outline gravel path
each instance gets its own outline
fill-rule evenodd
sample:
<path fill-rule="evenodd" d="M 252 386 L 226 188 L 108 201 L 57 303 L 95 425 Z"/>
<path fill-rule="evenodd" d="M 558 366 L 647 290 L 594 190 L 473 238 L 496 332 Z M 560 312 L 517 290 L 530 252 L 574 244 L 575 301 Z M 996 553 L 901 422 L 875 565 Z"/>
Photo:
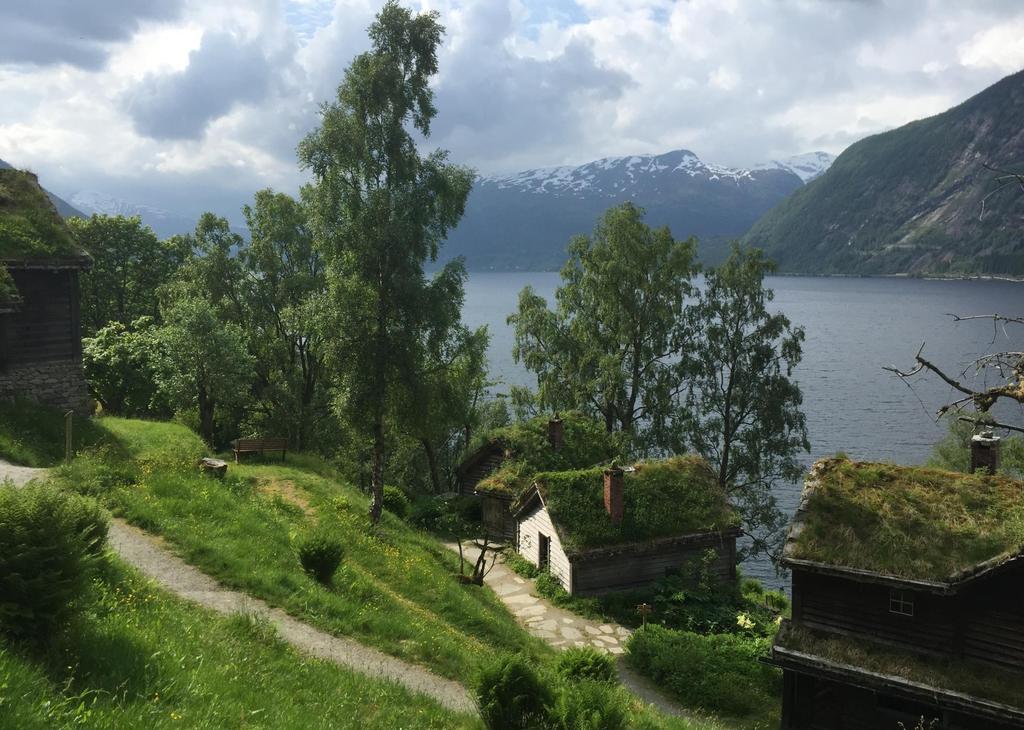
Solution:
<path fill-rule="evenodd" d="M 21 486 L 32 479 L 40 477 L 44 475 L 46 471 L 45 469 L 34 468 L 14 465 L 0 459 L 0 483 L 9 480 L 13 482 L 15 486 Z"/>
<path fill-rule="evenodd" d="M 402 661 L 353 640 L 330 635 L 290 616 L 286 613 L 246 594 L 225 588 L 209 576 L 178 558 L 157 538 L 116 518 L 110 525 L 109 545 L 125 560 L 175 594 L 224 614 L 245 613 L 262 617 L 275 626 L 280 636 L 306 654 L 341 665 L 368 676 L 393 681 L 413 691 L 428 695 L 450 709 L 461 712 L 476 713 L 476 707 L 465 688 L 456 682 L 440 677 L 419 666 Z"/>

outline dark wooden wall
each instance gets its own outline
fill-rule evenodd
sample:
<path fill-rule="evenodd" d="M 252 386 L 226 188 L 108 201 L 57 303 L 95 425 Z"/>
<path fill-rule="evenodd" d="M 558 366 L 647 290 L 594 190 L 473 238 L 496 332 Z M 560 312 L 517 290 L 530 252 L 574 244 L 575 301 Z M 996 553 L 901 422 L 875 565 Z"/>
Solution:
<path fill-rule="evenodd" d="M 13 365 L 79 358 L 81 354 L 81 336 L 79 320 L 78 287 L 77 270 L 28 270 L 10 269 L 11 274 L 23 300 L 18 312 L 0 316 L 5 321 L 0 333 L 3 338 L 0 364 Z"/>
<path fill-rule="evenodd" d="M 735 579 L 735 537 L 723 538 L 717 534 L 710 534 L 700 539 L 681 544 L 662 545 L 640 550 L 630 550 L 615 554 L 604 554 L 592 557 L 572 557 L 572 593 L 585 595 L 611 591 L 626 590 L 647 585 L 700 560 L 708 549 L 714 550 L 718 555 L 710 567 L 712 573 L 724 581 Z"/>
<path fill-rule="evenodd" d="M 945 596 L 922 591 L 911 592 L 914 600 L 914 617 L 891 613 L 889 609 L 890 587 L 797 570 L 793 572 L 793 620 L 809 629 L 858 635 L 926 653 L 966 657 L 1006 667 L 1024 669 L 1024 565 L 965 585 L 957 595 Z"/>
<path fill-rule="evenodd" d="M 466 495 L 472 495 L 478 483 L 499 468 L 505 459 L 504 448 L 497 444 L 491 444 L 482 448 L 481 453 L 472 455 L 479 458 L 461 474 L 459 485 L 459 493 Z"/>

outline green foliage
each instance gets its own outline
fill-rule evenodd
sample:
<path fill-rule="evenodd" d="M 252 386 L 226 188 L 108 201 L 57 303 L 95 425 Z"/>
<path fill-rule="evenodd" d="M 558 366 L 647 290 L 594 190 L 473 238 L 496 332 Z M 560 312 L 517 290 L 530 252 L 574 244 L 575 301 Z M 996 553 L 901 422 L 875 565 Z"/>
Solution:
<path fill-rule="evenodd" d="M 247 351 L 243 332 L 237 325 L 220 321 L 210 303 L 198 298 L 186 298 L 176 301 L 165 313 L 166 324 L 156 332 L 158 344 L 156 373 L 159 390 L 178 409 L 198 408 L 200 433 L 209 444 L 214 440 L 216 408 L 224 408 L 242 401 L 249 387 L 254 359 Z"/>
<path fill-rule="evenodd" d="M 15 284 L 6 266 L 0 265 L 0 309 L 14 302 L 19 293 Z"/>
<path fill-rule="evenodd" d="M 410 503 L 408 498 L 402 490 L 396 487 L 389 485 L 385 485 L 383 495 L 383 507 L 388 511 L 400 519 L 404 519 L 408 516 L 410 508 Z"/>
<path fill-rule="evenodd" d="M 22 730 L 51 730 L 55 728 L 151 728 L 155 730 L 257 727 L 296 730 L 421 728 L 439 730 L 479 728 L 479 721 L 467 714 L 455 714 L 419 693 L 299 653 L 279 638 L 269 623 L 241 614 L 225 617 L 167 593 L 114 559 L 95 576 L 89 609 L 78 617 L 73 630 L 56 635 L 44 651 L 28 650 L 19 643 L 0 641 L 0 726 Z"/>
<path fill-rule="evenodd" d="M 604 506 L 602 469 L 541 473 L 535 478 L 553 522 L 557 525 L 564 548 L 570 552 L 730 527 L 736 524 L 736 516 L 706 462 L 701 458 L 687 456 L 636 464 L 635 471 L 624 474 L 624 518 L 618 526 L 609 520 Z"/>
<path fill-rule="evenodd" d="M 0 259 L 40 259 L 78 256 L 82 255 L 70 230 L 38 183 L 36 176 L 29 172 L 12 169 L 0 169 Z"/>
<path fill-rule="evenodd" d="M 555 720 L 551 726 L 560 730 L 626 730 L 635 726 L 631 720 L 627 701 L 624 694 L 609 687 L 607 681 L 583 679 L 579 681 L 572 681 L 563 687 L 553 713 Z"/>
<path fill-rule="evenodd" d="M 445 511 L 445 504 L 441 499 L 430 495 L 422 495 L 417 497 L 411 502 L 408 518 L 409 523 L 427 530 L 432 530 L 436 529 Z"/>
<path fill-rule="evenodd" d="M 563 285 L 556 291 L 557 309 L 550 310 L 545 300 L 528 287 L 521 292 L 517 312 L 508 318 L 515 329 L 514 358 L 537 375 L 537 399 L 542 408 L 565 410 L 582 408 L 602 421 L 608 431 L 621 430 L 643 448 L 657 447 L 657 429 L 670 415 L 672 392 L 679 380 L 678 362 L 688 345 L 689 338 L 682 315 L 685 300 L 693 293 L 692 279 L 697 270 L 694 240 L 676 241 L 667 228 L 652 230 L 643 222 L 643 210 L 630 203 L 610 208 L 598 223 L 592 237 L 578 236 L 569 243 L 570 258 L 561 271 Z"/>
<path fill-rule="evenodd" d="M 618 681 L 614 658 L 604 651 L 588 646 L 583 647 L 572 647 L 561 652 L 556 663 L 556 671 L 563 678 L 570 681 L 592 680 L 597 682 L 614 683 Z"/>
<path fill-rule="evenodd" d="M 98 557 L 103 550 L 107 529 L 106 517 L 95 502 L 84 497 L 62 492 L 49 485 L 33 484 L 20 489 L 0 488 L 0 630 L 13 635 L 36 639 L 45 638 L 58 629 L 75 610 L 85 594 Z"/>
<path fill-rule="evenodd" d="M 929 466 L 950 471 L 968 472 L 970 467 L 970 441 L 975 432 L 974 424 L 957 420 L 950 420 L 947 436 L 933 447 L 933 451 L 927 462 Z M 1024 437 L 1018 436 L 1001 438 L 1000 449 L 1001 470 L 1011 476 L 1018 478 L 1024 477 Z"/>
<path fill-rule="evenodd" d="M 158 391 L 156 366 L 160 344 L 152 317 L 142 317 L 127 325 L 115 320 L 99 329 L 94 336 L 83 340 L 83 366 L 91 394 L 102 406 L 106 413 L 133 416 L 170 416 L 170 409 Z"/>
<path fill-rule="evenodd" d="M 200 475 L 195 460 L 208 452 L 200 437 L 179 424 L 105 417 L 95 421 L 120 448 L 105 452 L 110 471 L 133 475 L 132 484 L 112 484 L 96 491 L 113 512 L 167 540 L 185 559 L 223 582 L 262 599 L 330 633 L 353 638 L 388 653 L 428 667 L 445 676 L 462 680 L 498 651 L 521 651 L 540 662 L 552 652 L 540 640 L 529 637 L 491 591 L 467 590 L 454 579 L 459 556 L 429 535 L 385 513 L 374 531 L 367 530 L 365 515 L 368 500 L 360 490 L 340 480 L 331 465 L 311 454 L 290 454 L 286 462 L 271 460 L 231 466 L 224 482 Z M 321 529 L 342 542 L 346 554 L 329 587 L 308 578 L 296 556 L 296 537 Z M 273 499 L 272 483 L 287 487 L 289 501 L 301 500 L 306 509 L 280 509 Z M 66 485 L 75 474 L 86 477 L 95 472 L 76 471 L 79 459 L 68 469 L 61 469 L 52 477 Z"/>
<path fill-rule="evenodd" d="M 161 243 L 150 228 L 143 225 L 139 217 L 95 215 L 87 219 L 73 218 L 68 223 L 77 240 L 90 254 L 93 260 L 92 267 L 80 276 L 82 326 L 86 334 L 94 333 L 112 323 L 127 325 L 142 317 L 159 317 L 157 290 L 168 281 L 183 261 L 184 252 L 170 242 Z"/>
<path fill-rule="evenodd" d="M 524 577 L 533 579 L 538 577 L 542 572 L 536 565 L 525 558 L 518 551 L 510 551 L 505 554 L 503 558 L 504 565 L 518 574 Z"/>
<path fill-rule="evenodd" d="M 935 469 L 828 459 L 817 463 L 812 474 L 817 486 L 805 496 L 803 525 L 793 544 L 792 557 L 919 580 L 947 581 L 985 561 L 1009 557 L 1024 550 L 1024 487 L 1020 481 L 1003 476 L 972 475 Z"/>
<path fill-rule="evenodd" d="M 538 672 L 532 663 L 520 654 L 499 656 L 482 668 L 475 681 L 474 692 L 481 716 L 488 730 L 518 730 L 548 726 L 555 699 L 548 683 Z"/>
<path fill-rule="evenodd" d="M 65 454 L 65 420 L 63 411 L 43 406 L 25 399 L 19 399 L 12 402 L 0 401 L 0 457 L 15 463 L 33 467 L 49 467 L 62 462 Z M 89 418 L 74 416 L 72 420 L 73 452 L 77 453 L 106 441 L 106 434 Z"/>
<path fill-rule="evenodd" d="M 645 629 L 634 632 L 627 644 L 627 661 L 640 672 L 651 678 L 685 706 L 747 721 L 757 721 L 757 727 L 767 728 L 777 726 L 781 688 L 781 671 L 759 663 L 759 658 L 767 654 L 771 643 L 769 639 L 726 634 L 703 635 L 669 630 L 661 627 L 648 625 Z"/>
<path fill-rule="evenodd" d="M 449 263 L 429 281 L 423 273 L 424 263 L 435 260 L 444 235 L 460 220 L 473 179 L 472 171 L 449 164 L 442 150 L 421 158 L 414 134 L 429 137 L 431 120 L 436 114 L 430 82 L 437 72 L 437 52 L 443 33 L 435 12 L 415 14 L 388 0 L 369 29 L 371 49 L 357 57 L 346 71 L 334 102 L 321 106 L 321 125 L 299 145 L 299 159 L 315 180 L 309 191 L 315 241 L 330 271 L 330 332 L 339 390 L 346 394 L 340 405 L 354 427 L 373 440 L 370 519 L 376 523 L 381 514 L 388 415 L 413 428 L 407 407 L 426 388 L 424 368 L 450 358 L 466 332 L 459 322 L 465 272 L 460 262 Z"/>
<path fill-rule="evenodd" d="M 620 435 L 608 433 L 601 423 L 577 411 L 571 411 L 559 416 L 563 422 L 564 442 L 562 448 L 555 450 L 548 440 L 548 416 L 539 416 L 491 431 L 485 438 L 509 451 L 511 455 L 500 468 L 479 483 L 478 489 L 505 493 L 517 496 L 530 486 L 537 472 L 584 469 L 607 463 L 623 453 L 626 447 Z"/>
<path fill-rule="evenodd" d="M 775 501 L 774 486 L 798 480 L 805 469 L 797 457 L 801 451 L 809 451 L 805 417 L 801 410 L 802 394 L 792 372 L 802 357 L 803 329 L 793 326 L 784 315 L 767 311 L 774 294 L 764 286 L 764 277 L 775 268 L 757 249 L 743 249 L 735 245 L 727 262 L 707 272 L 704 287 L 686 315 L 695 337 L 683 363 L 688 376 L 683 396 L 669 428 L 667 441 L 672 452 L 688 450 L 706 457 L 717 475 L 718 482 L 742 516 L 743 530 L 754 538 L 751 552 L 775 552 L 782 540 L 786 520 Z"/>
<path fill-rule="evenodd" d="M 297 552 L 300 563 L 305 571 L 322 584 L 329 585 L 342 559 L 344 551 L 341 542 L 335 537 L 323 531 L 315 531 L 300 538 L 297 547 Z"/>

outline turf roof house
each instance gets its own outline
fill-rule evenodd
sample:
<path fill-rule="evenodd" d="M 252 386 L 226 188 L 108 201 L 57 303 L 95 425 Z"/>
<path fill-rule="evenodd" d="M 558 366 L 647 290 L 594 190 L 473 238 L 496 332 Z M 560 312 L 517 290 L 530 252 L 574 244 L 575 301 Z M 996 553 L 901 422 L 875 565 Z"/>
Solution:
<path fill-rule="evenodd" d="M 705 460 L 690 456 L 643 463 L 627 469 L 616 468 L 541 473 L 514 506 L 518 553 L 534 564 L 549 571 L 569 593 L 586 595 L 639 587 L 703 563 L 723 582 L 736 579 L 736 537 L 740 534 L 738 517 Z"/>
<path fill-rule="evenodd" d="M 783 565 L 792 571 L 792 620 L 784 623 L 773 645 L 772 662 L 784 670 L 783 729 L 882 728 L 915 727 L 922 716 L 926 727 L 947 730 L 1006 730 L 1024 727 L 1024 483 L 1006 477 L 857 462 L 837 458 L 820 461 L 811 470 L 784 551 Z M 998 439 L 974 438 L 972 464 L 998 465 Z"/>
<path fill-rule="evenodd" d="M 515 537 L 516 523 L 510 509 L 516 498 L 530 485 L 535 474 L 544 471 L 586 468 L 608 463 L 618 455 L 618 445 L 602 424 L 581 414 L 573 412 L 551 418 L 538 417 L 495 430 L 461 462 L 456 471 L 459 494 L 474 495 L 481 499 L 483 520 L 492 537 L 513 541 Z"/>
<path fill-rule="evenodd" d="M 11 169 L 0 169 L 0 399 L 26 397 L 46 405 L 87 412 L 91 404 L 82 368 L 78 275 L 92 264 L 88 255 L 77 246 L 72 234 L 32 173 Z"/>

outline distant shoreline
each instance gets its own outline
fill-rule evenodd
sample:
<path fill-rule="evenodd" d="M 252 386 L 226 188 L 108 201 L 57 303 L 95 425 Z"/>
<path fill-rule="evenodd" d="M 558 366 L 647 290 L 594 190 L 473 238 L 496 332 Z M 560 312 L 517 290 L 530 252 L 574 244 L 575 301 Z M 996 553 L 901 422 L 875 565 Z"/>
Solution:
<path fill-rule="evenodd" d="M 911 279 L 941 281 L 993 281 L 1013 283 L 1024 283 L 1024 275 L 987 275 L 981 274 L 965 275 L 948 275 L 930 274 L 924 275 L 903 273 L 891 274 L 857 274 L 823 273 L 774 272 L 770 276 L 801 278 L 852 278 L 875 279 Z M 505 274 L 558 273 L 561 268 L 540 269 L 468 269 L 467 274 Z M 430 270 L 430 275 L 438 272 Z"/>

